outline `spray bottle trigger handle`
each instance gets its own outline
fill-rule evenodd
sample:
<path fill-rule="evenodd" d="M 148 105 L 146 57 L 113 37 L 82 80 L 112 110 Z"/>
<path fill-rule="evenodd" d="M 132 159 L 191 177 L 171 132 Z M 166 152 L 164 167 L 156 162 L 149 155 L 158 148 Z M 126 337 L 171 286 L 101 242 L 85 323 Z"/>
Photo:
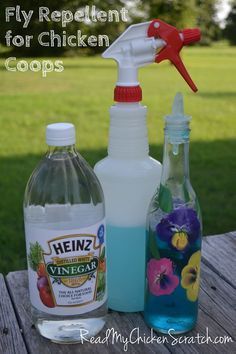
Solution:
<path fill-rule="evenodd" d="M 147 33 L 148 37 L 160 38 L 165 41 L 166 45 L 155 57 L 155 62 L 159 63 L 160 62 L 167 59 L 171 61 L 182 76 L 194 92 L 196 92 L 197 88 L 192 80 L 185 67 L 179 55 L 179 53 L 183 46 L 200 40 L 201 35 L 199 29 L 186 29 L 182 31 L 182 39 L 180 33 L 175 27 L 168 24 L 158 19 L 154 19 L 150 24 Z"/>
<path fill-rule="evenodd" d="M 179 53 L 174 52 L 171 48 L 165 47 L 167 48 L 163 48 L 156 56 L 155 62 L 158 63 L 159 63 L 162 61 L 167 59 L 171 61 L 184 79 L 192 90 L 195 92 L 199 91 L 198 90 L 196 86 L 190 76 L 179 54 Z"/>

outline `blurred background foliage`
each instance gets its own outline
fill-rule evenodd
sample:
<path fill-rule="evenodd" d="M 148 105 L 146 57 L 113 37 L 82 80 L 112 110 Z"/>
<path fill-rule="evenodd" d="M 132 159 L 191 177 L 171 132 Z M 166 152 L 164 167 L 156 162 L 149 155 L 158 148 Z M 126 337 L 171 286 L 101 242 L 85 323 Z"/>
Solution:
<path fill-rule="evenodd" d="M 11 49 L 14 54 L 26 56 L 45 56 L 66 54 L 70 56 L 75 54 L 92 55 L 102 51 L 101 47 L 92 47 L 80 49 L 81 48 L 61 47 L 43 47 L 38 44 L 37 35 L 45 31 L 54 30 L 57 34 L 62 35 L 62 31 L 66 29 L 67 35 L 74 34 L 79 28 L 83 34 L 90 35 L 107 34 L 111 42 L 132 23 L 147 21 L 158 17 L 180 29 L 186 27 L 192 27 L 197 26 L 201 28 L 202 34 L 202 38 L 201 45 L 210 45 L 214 41 L 223 39 L 227 39 L 232 45 L 236 44 L 236 0 L 230 1 L 231 5 L 231 10 L 225 20 L 224 26 L 222 27 L 217 17 L 217 12 L 219 12 L 219 7 L 225 1 L 215 0 L 144 0 L 146 1 L 134 0 L 125 1 L 117 0 L 59 0 L 36 0 L 32 1 L 28 0 L 6 0 L 0 2 L 0 44 L 5 45 L 5 33 L 9 28 L 13 30 L 13 35 L 18 35 L 35 34 L 30 48 L 20 47 Z M 74 12 L 87 6 L 96 6 L 97 11 L 119 10 L 124 7 L 128 9 L 128 22 L 118 21 L 120 22 L 96 22 L 86 23 L 74 21 L 68 24 L 66 28 L 63 29 L 60 22 L 39 22 L 38 17 L 38 7 L 45 6 L 49 8 L 51 12 L 55 10 L 69 10 Z M 5 8 L 9 6 L 15 6 L 19 4 L 24 11 L 34 10 L 33 16 L 28 28 L 22 28 L 22 22 L 17 22 L 12 16 L 10 24 L 5 21 Z"/>
<path fill-rule="evenodd" d="M 231 11 L 230 11 L 226 20 L 226 25 L 224 30 L 223 31 L 223 36 L 228 39 L 231 45 L 236 45 L 236 0 L 235 0 L 231 2 Z"/>

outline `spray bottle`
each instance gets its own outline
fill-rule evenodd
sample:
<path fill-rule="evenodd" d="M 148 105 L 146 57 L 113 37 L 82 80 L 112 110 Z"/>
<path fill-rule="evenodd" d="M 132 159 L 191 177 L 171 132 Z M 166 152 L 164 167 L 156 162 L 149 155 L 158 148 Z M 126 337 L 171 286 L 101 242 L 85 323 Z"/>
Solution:
<path fill-rule="evenodd" d="M 179 32 L 176 28 L 158 19 L 152 21 L 130 26 L 103 54 L 103 58 L 111 58 L 116 60 L 118 65 L 118 80 L 114 92 L 114 99 L 116 103 L 110 108 L 110 124 L 108 156 L 96 164 L 95 171 L 102 185 L 105 197 L 107 224 L 108 293 L 108 306 L 113 310 L 129 312 L 142 311 L 144 307 L 145 276 L 146 217 L 149 204 L 161 176 L 161 164 L 149 156 L 149 151 L 146 121 L 147 108 L 140 104 L 142 97 L 142 91 L 138 81 L 138 68 L 154 63 L 158 63 L 166 59 L 170 60 L 190 86 L 193 91 L 198 91 L 190 77 L 180 57 L 179 53 L 183 46 L 200 40 L 200 31 L 196 29 L 187 29 Z"/>

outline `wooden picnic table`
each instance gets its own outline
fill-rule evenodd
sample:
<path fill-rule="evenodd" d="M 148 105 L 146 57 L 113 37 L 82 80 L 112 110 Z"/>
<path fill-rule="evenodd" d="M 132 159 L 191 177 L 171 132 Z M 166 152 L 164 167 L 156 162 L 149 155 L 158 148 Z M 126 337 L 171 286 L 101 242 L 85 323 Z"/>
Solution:
<path fill-rule="evenodd" d="M 163 343 L 165 336 L 155 333 L 152 334 L 160 337 L 160 343 L 142 343 L 140 339 L 138 343 L 128 344 L 127 353 L 143 354 L 150 353 L 184 353 L 189 354 L 194 353 L 209 354 L 213 353 L 228 354 L 236 353 L 235 337 L 236 333 L 236 290 L 236 231 L 222 235 L 204 237 L 202 253 L 201 276 L 201 286 L 198 323 L 194 330 L 180 337 L 174 335 L 174 339 L 167 334 L 167 342 Z M 120 340 L 113 344 L 111 338 L 105 344 L 93 344 L 89 343 L 66 345 L 52 343 L 38 334 L 31 320 L 28 286 L 27 271 L 23 270 L 9 273 L 5 278 L 0 274 L 0 354 L 24 354 L 28 353 L 39 354 L 104 353 L 124 353 L 124 343 Z M 106 326 L 99 335 L 101 339 L 105 337 L 106 330 L 112 328 L 123 336 L 124 342 L 134 328 L 139 329 L 133 332 L 133 338 L 143 338 L 151 335 L 150 329 L 144 324 L 142 313 L 121 313 L 110 311 Z M 180 343 L 181 340 L 186 341 L 192 341 L 192 344 Z M 200 337 L 205 335 L 205 344 L 201 343 L 204 339 Z"/>

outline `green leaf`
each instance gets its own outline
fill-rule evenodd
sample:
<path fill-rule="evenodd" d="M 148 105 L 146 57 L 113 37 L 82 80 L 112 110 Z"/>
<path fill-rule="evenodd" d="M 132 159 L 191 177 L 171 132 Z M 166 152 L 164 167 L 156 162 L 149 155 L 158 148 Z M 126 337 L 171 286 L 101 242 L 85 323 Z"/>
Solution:
<path fill-rule="evenodd" d="M 105 246 L 104 246 L 101 253 L 100 258 L 102 261 L 105 257 Z"/>
<path fill-rule="evenodd" d="M 103 272 L 98 272 L 98 277 L 97 292 L 101 292 L 105 291 L 106 281 L 105 277 L 105 273 Z"/>
<path fill-rule="evenodd" d="M 37 271 L 38 266 L 43 260 L 43 250 L 39 243 L 37 242 L 35 243 L 30 243 L 30 250 L 28 255 L 28 259 L 30 267 L 35 271 Z"/>
<path fill-rule="evenodd" d="M 159 205 L 162 210 L 167 213 L 171 212 L 173 208 L 173 204 L 172 197 L 170 190 L 165 186 L 161 184 L 158 198 L 159 202 Z"/>
<path fill-rule="evenodd" d="M 160 255 L 158 250 L 155 238 L 155 233 L 151 231 L 150 233 L 149 231 L 149 248 L 152 258 L 160 259 Z"/>

